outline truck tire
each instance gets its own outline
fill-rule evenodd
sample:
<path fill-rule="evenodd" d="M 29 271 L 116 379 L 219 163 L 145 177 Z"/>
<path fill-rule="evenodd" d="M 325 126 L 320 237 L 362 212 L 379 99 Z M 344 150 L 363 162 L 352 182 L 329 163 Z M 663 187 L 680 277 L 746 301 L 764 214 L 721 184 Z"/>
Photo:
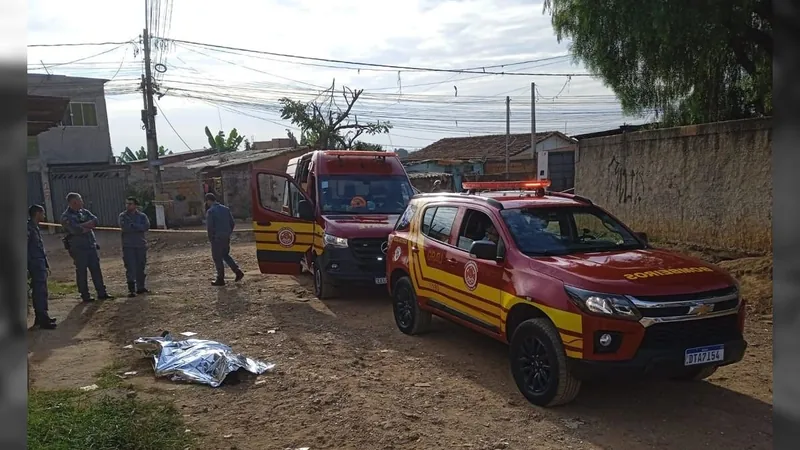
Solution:
<path fill-rule="evenodd" d="M 717 370 L 718 366 L 703 366 L 701 367 L 693 368 L 680 375 L 672 378 L 673 380 L 680 381 L 700 381 L 705 379 L 709 377 L 714 374 Z"/>
<path fill-rule="evenodd" d="M 337 289 L 330 281 L 327 275 L 319 266 L 315 260 L 313 263 L 314 293 L 317 298 L 321 300 L 329 299 L 337 294 Z"/>
<path fill-rule="evenodd" d="M 581 381 L 571 374 L 567 363 L 565 351 L 559 334 L 554 325 L 546 318 L 533 318 L 523 322 L 514 330 L 510 343 L 510 361 L 511 371 L 518 388 L 528 401 L 535 405 L 544 407 L 562 405 L 571 402 L 580 391 Z"/>
<path fill-rule="evenodd" d="M 420 309 L 417 297 L 412 283 L 409 277 L 403 276 L 395 282 L 392 291 L 393 307 L 395 322 L 402 333 L 409 335 L 415 335 L 424 333 L 429 330 L 432 318 L 431 313 Z"/>

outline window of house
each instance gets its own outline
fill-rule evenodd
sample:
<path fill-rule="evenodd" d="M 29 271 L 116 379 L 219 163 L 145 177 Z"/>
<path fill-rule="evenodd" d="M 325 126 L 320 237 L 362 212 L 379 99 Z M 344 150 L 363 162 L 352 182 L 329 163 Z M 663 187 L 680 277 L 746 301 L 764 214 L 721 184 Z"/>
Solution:
<path fill-rule="evenodd" d="M 451 207 L 436 207 L 427 210 L 423 218 L 423 233 L 433 239 L 446 243 L 448 243 L 454 221 L 459 208 Z"/>
<path fill-rule="evenodd" d="M 98 124 L 96 110 L 96 105 L 93 103 L 79 102 L 70 102 L 64 116 L 63 121 L 63 126 L 97 126 Z"/>

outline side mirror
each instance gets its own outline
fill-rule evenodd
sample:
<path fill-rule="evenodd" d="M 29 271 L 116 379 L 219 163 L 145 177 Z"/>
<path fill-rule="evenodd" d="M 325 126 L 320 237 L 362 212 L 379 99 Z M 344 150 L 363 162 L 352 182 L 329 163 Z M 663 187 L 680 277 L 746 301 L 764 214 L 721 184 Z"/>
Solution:
<path fill-rule="evenodd" d="M 638 239 L 642 240 L 645 244 L 649 244 L 648 237 L 648 236 L 646 233 L 642 232 L 635 232 L 634 234 Z"/>
<path fill-rule="evenodd" d="M 487 240 L 479 240 L 473 242 L 470 248 L 470 256 L 478 259 L 485 260 L 490 260 L 494 261 L 497 260 L 497 244 L 491 241 Z"/>
<path fill-rule="evenodd" d="M 314 221 L 315 217 L 314 211 L 311 203 L 307 200 L 303 199 L 298 202 L 298 212 L 300 220 Z"/>

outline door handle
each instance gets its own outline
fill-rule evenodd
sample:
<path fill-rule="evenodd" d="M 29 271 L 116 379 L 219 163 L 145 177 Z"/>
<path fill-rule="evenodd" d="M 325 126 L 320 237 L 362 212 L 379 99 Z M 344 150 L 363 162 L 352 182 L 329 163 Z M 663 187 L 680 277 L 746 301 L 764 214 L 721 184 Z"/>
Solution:
<path fill-rule="evenodd" d="M 412 246 L 411 250 L 413 253 L 417 253 L 419 252 L 419 248 L 415 246 Z"/>
<path fill-rule="evenodd" d="M 457 264 L 457 260 L 454 258 L 446 258 L 445 260 L 448 264 L 452 264 L 453 265 Z"/>

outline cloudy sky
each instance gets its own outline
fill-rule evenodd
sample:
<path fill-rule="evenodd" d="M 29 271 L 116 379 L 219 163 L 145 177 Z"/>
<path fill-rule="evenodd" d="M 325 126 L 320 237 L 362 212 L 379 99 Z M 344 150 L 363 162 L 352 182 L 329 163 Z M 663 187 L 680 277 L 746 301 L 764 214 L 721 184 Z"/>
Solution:
<path fill-rule="evenodd" d="M 339 0 L 333 3 L 316 0 L 158 0 L 153 3 L 157 12 L 152 35 L 186 42 L 163 41 L 154 50 L 154 58 L 164 72 L 157 75 L 161 96 L 157 124 L 159 143 L 174 151 L 206 147 L 205 125 L 214 131 L 235 128 L 250 139 L 263 140 L 284 136 L 294 126 L 280 118 L 280 97 L 331 102 L 331 95 L 320 93 L 332 84 L 336 85 L 335 104 L 344 105 L 341 88 L 365 89 L 354 109 L 360 121 L 389 120 L 394 126 L 389 135 L 369 136 L 365 140 L 396 148 L 418 149 L 442 137 L 505 133 L 505 96 L 511 96 L 511 132 L 531 131 L 531 83 L 536 83 L 536 125 L 538 131 L 559 130 L 574 134 L 611 128 L 641 120 L 623 116 L 612 92 L 568 56 L 568 42 L 558 43 L 541 3 L 519 0 Z M 112 143 L 115 153 L 146 144 L 139 117 L 143 99 L 137 89 L 143 65 L 139 37 L 145 24 L 145 0 L 64 2 L 52 0 L 28 0 L 28 44 L 51 44 L 131 41 L 131 43 L 100 46 L 37 47 L 28 49 L 28 71 L 59 74 L 111 79 L 106 88 Z M 299 59 L 221 48 L 217 46 L 337 60 L 405 66 L 537 74 L 532 76 L 484 75 L 389 69 Z"/>

